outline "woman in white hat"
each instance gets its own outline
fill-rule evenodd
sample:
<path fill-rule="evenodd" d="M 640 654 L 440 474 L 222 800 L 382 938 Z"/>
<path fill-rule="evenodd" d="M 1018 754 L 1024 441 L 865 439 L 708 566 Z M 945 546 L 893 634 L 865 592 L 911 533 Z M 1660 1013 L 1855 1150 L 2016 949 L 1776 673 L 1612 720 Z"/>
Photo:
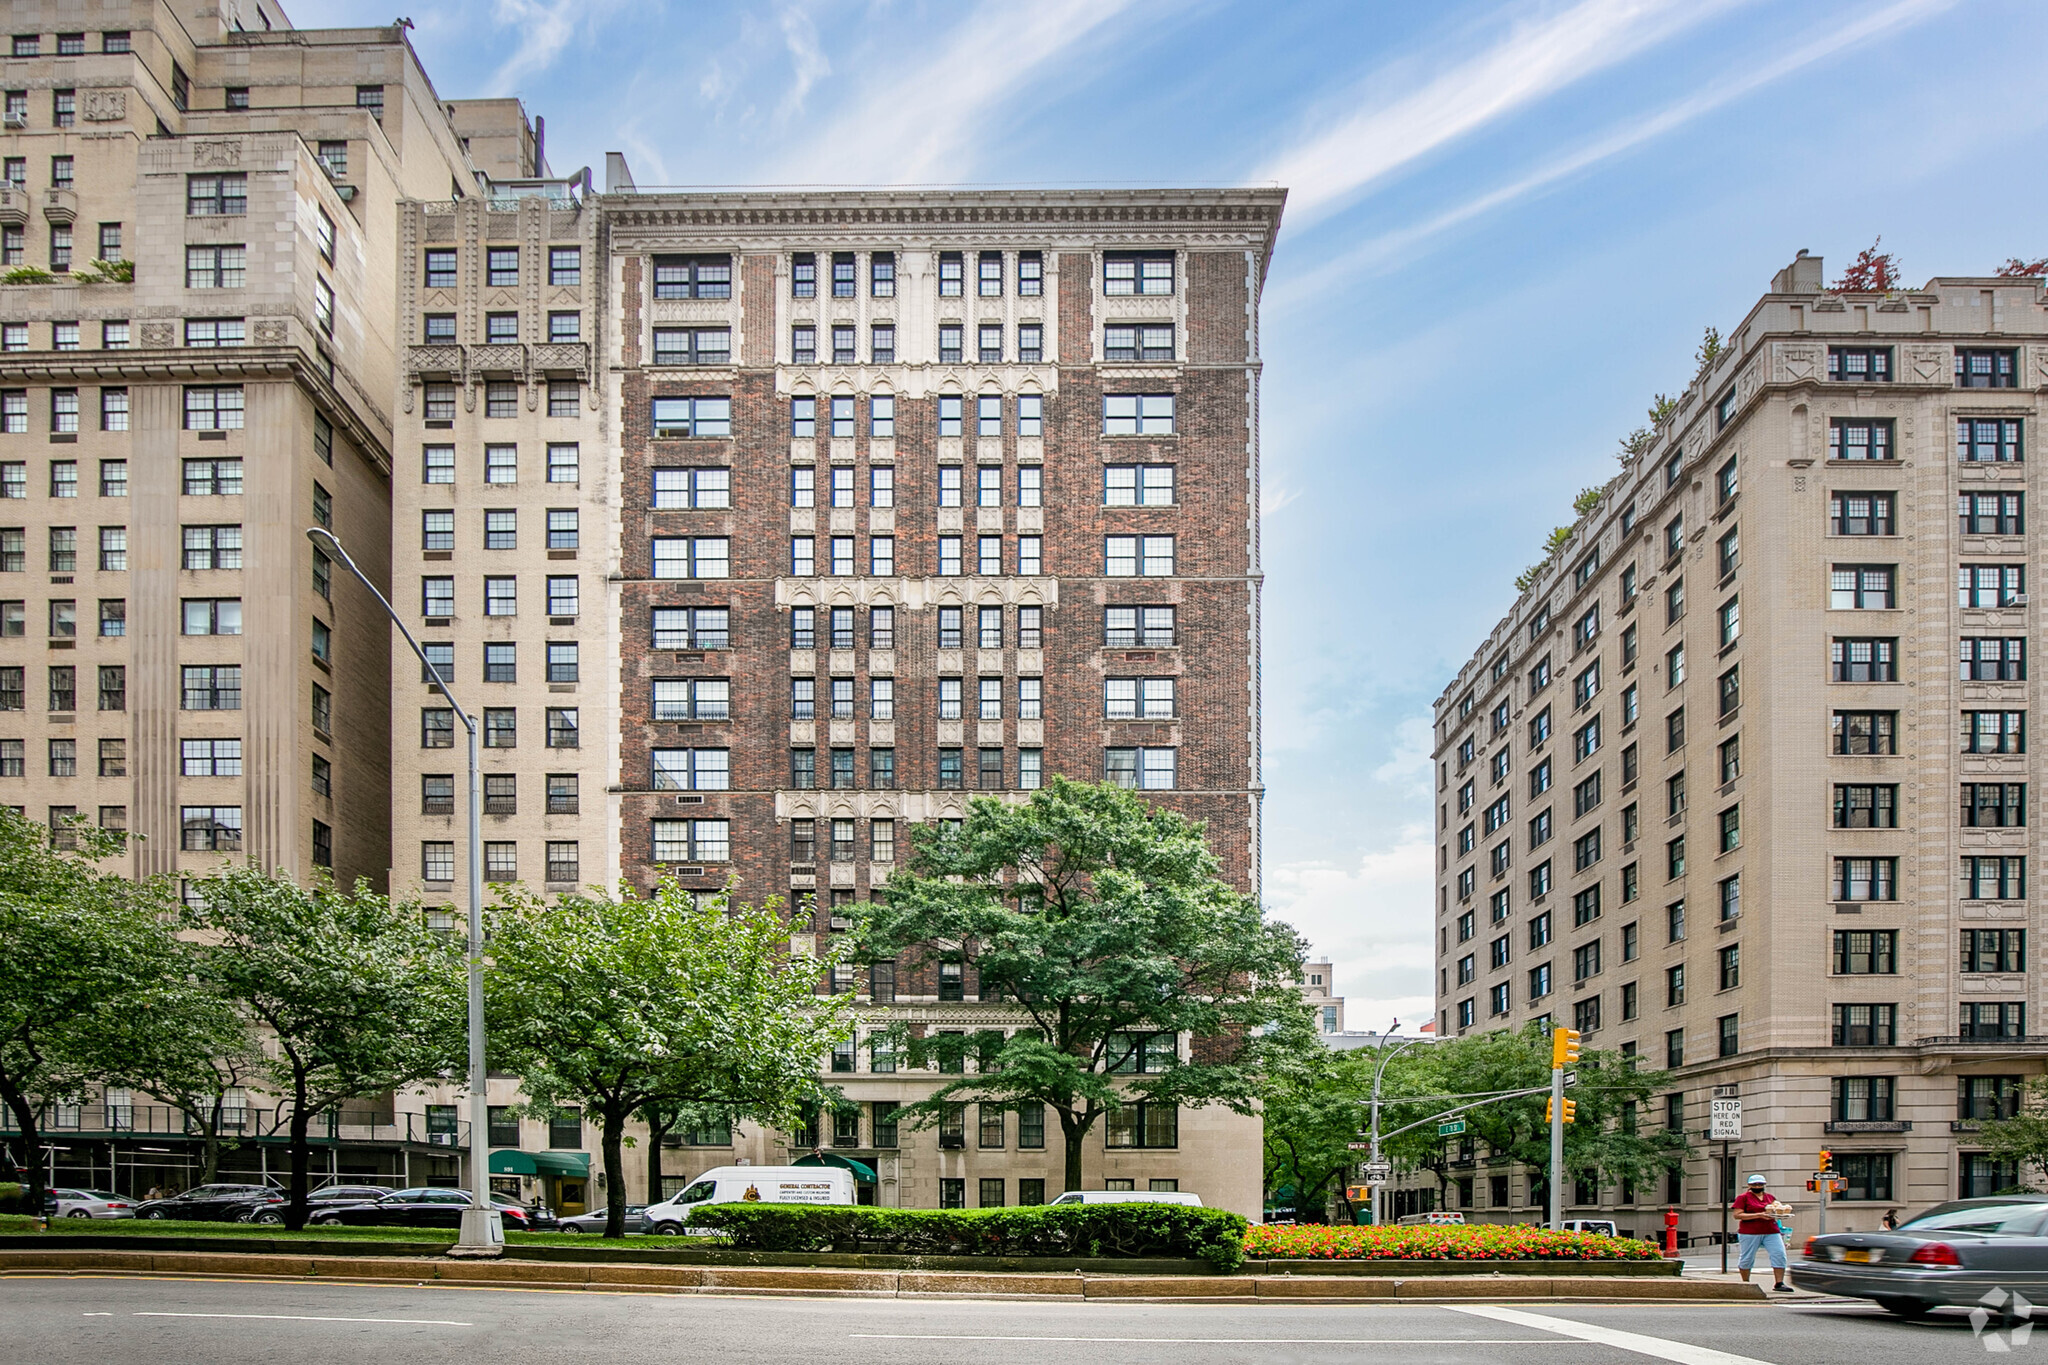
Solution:
<path fill-rule="evenodd" d="M 1738 1218 L 1739 1259 L 1738 1269 L 1741 1280 L 1748 1283 L 1757 1252 L 1760 1248 L 1766 1252 L 1773 1270 L 1775 1292 L 1794 1292 L 1785 1282 L 1787 1259 L 1784 1240 L 1778 1218 L 1791 1212 L 1790 1208 L 1768 1193 L 1766 1175 L 1753 1173 L 1748 1179 L 1746 1190 L 1737 1196 L 1730 1207 Z"/>

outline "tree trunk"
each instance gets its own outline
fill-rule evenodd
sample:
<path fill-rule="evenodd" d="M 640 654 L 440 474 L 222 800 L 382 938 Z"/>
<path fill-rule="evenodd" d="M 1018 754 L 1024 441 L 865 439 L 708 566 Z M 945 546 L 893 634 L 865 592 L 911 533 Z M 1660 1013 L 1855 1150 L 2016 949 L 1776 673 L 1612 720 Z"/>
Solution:
<path fill-rule="evenodd" d="M 201 1184 L 211 1184 L 218 1180 L 220 1157 L 220 1128 L 223 1115 L 222 1096 L 216 1095 L 211 1105 L 206 1118 L 201 1120 L 202 1140 L 202 1169 Z"/>
<path fill-rule="evenodd" d="M 1071 1128 L 1064 1133 L 1065 1147 L 1065 1166 L 1063 1191 L 1077 1191 L 1082 1189 L 1082 1144 L 1087 1130 L 1083 1128 Z"/>
<path fill-rule="evenodd" d="M 15 1118 L 25 1154 L 24 1184 L 28 1217 L 42 1217 L 45 1191 L 43 1141 L 37 1121 L 37 1116 L 26 1095 L 12 1086 L 6 1086 L 0 1095 Z"/>
<path fill-rule="evenodd" d="M 284 1217 L 285 1228 L 295 1231 L 304 1228 L 308 1215 L 307 1200 L 310 1157 L 309 1116 L 306 1111 L 304 1082 L 302 1078 L 295 1080 L 293 1109 L 290 1122 L 288 1147 L 290 1168 L 287 1205 Z"/>
<path fill-rule="evenodd" d="M 604 1236 L 609 1239 L 623 1238 L 625 1234 L 625 1211 L 628 1200 L 623 1178 L 623 1131 L 626 1119 L 626 1110 L 608 1104 L 603 1111 L 602 1136 L 602 1153 L 606 1178 L 606 1223 Z"/>
<path fill-rule="evenodd" d="M 651 1205 L 662 1202 L 664 1198 L 663 1183 L 664 1178 L 663 1167 L 662 1145 L 667 1133 L 672 1130 L 668 1124 L 659 1126 L 649 1123 L 648 1178 L 647 1203 Z"/>

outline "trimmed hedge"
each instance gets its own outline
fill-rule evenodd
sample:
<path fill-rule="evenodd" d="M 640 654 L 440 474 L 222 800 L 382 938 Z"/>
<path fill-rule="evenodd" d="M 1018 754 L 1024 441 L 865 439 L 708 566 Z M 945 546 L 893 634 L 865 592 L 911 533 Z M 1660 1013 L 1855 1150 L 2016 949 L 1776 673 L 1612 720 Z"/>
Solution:
<path fill-rule="evenodd" d="M 1218 1270 L 1233 1270 L 1244 1261 L 1245 1218 L 1220 1209 L 1161 1203 L 1079 1204 L 975 1210 L 921 1210 L 859 1206 L 728 1203 L 698 1208 L 689 1215 L 691 1226 L 714 1230 L 736 1247 L 755 1250 L 865 1252 L 900 1255 L 958 1255 L 1127 1258 L 1148 1257 L 1201 1258 Z"/>

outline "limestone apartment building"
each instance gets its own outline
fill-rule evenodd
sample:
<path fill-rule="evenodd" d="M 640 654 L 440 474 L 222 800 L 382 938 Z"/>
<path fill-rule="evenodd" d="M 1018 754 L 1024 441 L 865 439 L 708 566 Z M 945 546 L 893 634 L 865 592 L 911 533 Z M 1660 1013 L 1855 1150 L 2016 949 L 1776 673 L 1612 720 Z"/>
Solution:
<path fill-rule="evenodd" d="M 1885 1209 L 1992 1192 L 2016 1182 L 1975 1143 L 1979 1122 L 2011 1111 L 2020 1081 L 2041 1071 L 2040 994 L 2026 956 L 2038 899 L 2025 880 L 2039 788 L 2029 783 L 2031 588 L 2028 451 L 2048 377 L 2048 316 L 2037 280 L 1945 277 L 1895 295 L 1827 292 L 1820 259 L 1801 253 L 1732 333 L 1727 346 L 1436 703 L 1438 1029 L 1448 1036 L 1542 1020 L 1674 1071 L 1674 1089 L 1637 1122 L 1685 1130 L 1695 1141 L 1687 1171 L 1660 1190 L 1577 1183 L 1571 1205 L 1637 1216 L 1645 1232 L 1668 1204 L 1694 1237 L 1714 1231 L 1740 1172 L 1765 1171 L 1794 1200 L 1824 1147 L 1849 1186 L 1829 1226 L 1873 1227 Z M 1492 1220 L 1526 1218 L 1533 1202 L 1526 1174 L 1464 1149 L 1448 1201 Z M 1725 1168 L 1704 1137 L 1711 1096 L 1741 1097 L 1744 1139 Z"/>
<path fill-rule="evenodd" d="M 58 831 L 71 815 L 140 835 L 128 858 L 132 872 L 196 874 L 235 859 L 384 886 L 391 861 L 391 634 L 380 609 L 306 541 L 306 527 L 326 524 L 388 588 L 393 451 L 403 348 L 393 330 L 400 280 L 413 275 L 398 232 L 399 202 L 477 191 L 467 138 L 516 147 L 525 122 L 508 101 L 442 104 L 398 29 L 297 31 L 273 3 L 107 3 L 13 4 L 0 51 L 0 269 L 46 271 L 47 280 L 0 286 L 0 799 Z M 70 1141 L 59 1179 L 129 1188 L 190 1180 L 184 1116 L 148 1097 L 114 1091 L 59 1108 L 53 1116 Z M 456 1165 L 389 1098 L 352 1109 L 335 1144 L 337 1168 L 453 1178 Z M 230 1095 L 252 1139 L 278 1126 L 272 1100 Z M 95 258 L 132 263 L 132 280 L 92 269 Z M 260 1140 L 237 1156 L 257 1175 L 268 1158 Z"/>
<path fill-rule="evenodd" d="M 584 649 L 618 666 L 617 709 L 583 745 L 607 764 L 604 825 L 621 876 L 644 887 L 664 878 L 792 905 L 797 939 L 828 938 L 906 855 L 912 826 L 961 816 L 974 793 L 1021 798 L 1055 774 L 1121 780 L 1208 822 L 1228 877 L 1246 890 L 1257 883 L 1257 301 L 1283 199 L 1279 192 L 695 194 L 634 191 L 621 163 L 597 232 L 605 254 L 584 285 L 603 304 L 604 446 L 612 463 L 586 465 L 586 614 L 602 616 Z M 855 1162 L 865 1198 L 892 1205 L 973 1206 L 1039 1201 L 1060 1189 L 1061 1154 L 1041 1115 L 966 1111 L 936 1130 L 899 1129 L 890 1114 L 943 1079 L 899 1070 L 863 1031 L 827 1063 L 851 1103 L 801 1133 L 696 1133 L 665 1163 L 673 1181 L 727 1160 L 782 1161 L 819 1147 Z M 1208 1202 L 1257 1213 L 1256 1122 L 1213 1109 L 1124 1114 L 1099 1129 L 1088 1156 L 1086 1183 L 1197 1190 Z M 867 1001 L 875 1029 L 897 1016 L 932 1030 L 1026 1024 L 955 969 L 907 961 L 819 982 Z M 529 580 L 561 570 L 521 536 Z"/>

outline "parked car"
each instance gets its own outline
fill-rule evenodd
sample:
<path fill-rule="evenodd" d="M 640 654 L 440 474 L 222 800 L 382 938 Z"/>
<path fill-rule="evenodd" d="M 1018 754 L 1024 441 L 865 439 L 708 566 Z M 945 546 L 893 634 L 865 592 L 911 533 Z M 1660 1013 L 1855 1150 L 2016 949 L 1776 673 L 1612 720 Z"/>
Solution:
<path fill-rule="evenodd" d="M 375 1201 L 390 1192 L 384 1186 L 333 1185 L 310 1191 L 307 1199 L 310 1220 L 311 1213 L 323 1207 L 333 1207 Z M 243 1221 L 266 1225 L 282 1225 L 289 1200 L 289 1191 L 279 1190 L 282 1202 L 274 1206 L 266 1205 L 255 1207 Z"/>
<path fill-rule="evenodd" d="M 462 1215 L 471 1205 L 470 1191 L 453 1187 L 434 1187 L 392 1191 L 373 1201 L 323 1206 L 309 1214 L 309 1225 L 324 1226 L 336 1225 L 459 1228 Z M 493 1201 L 508 1231 L 543 1230 L 554 1225 L 554 1218 L 543 1217 L 515 1203 L 500 1199 Z"/>
<path fill-rule="evenodd" d="M 555 1230 L 567 1233 L 579 1233 L 602 1234 L 606 1229 L 607 1210 L 601 1208 L 592 1212 L 558 1218 Z M 627 1234 L 638 1234 L 645 1230 L 644 1218 L 646 1205 L 628 1205 L 624 1214 L 624 1227 Z"/>
<path fill-rule="evenodd" d="M 1602 1235 L 1612 1237 L 1618 1237 L 1617 1225 L 1613 1220 L 1603 1219 L 1564 1220 L 1560 1225 L 1563 1230 Z M 1464 1221 L 1462 1215 L 1458 1215 L 1458 1222 Z"/>
<path fill-rule="evenodd" d="M 141 1219 L 248 1222 L 270 1206 L 282 1207 L 284 1193 L 269 1185 L 217 1183 L 198 1186 L 168 1198 L 143 1201 L 135 1206 L 134 1215 Z"/>
<path fill-rule="evenodd" d="M 136 1201 L 114 1193 L 74 1187 L 64 1187 L 47 1191 L 45 1197 L 45 1216 L 50 1217 L 124 1219 L 134 1219 Z"/>
<path fill-rule="evenodd" d="M 1466 1221 L 1462 1213 L 1454 1210 L 1435 1210 L 1428 1212 L 1401 1216 L 1398 1220 L 1398 1226 L 1463 1225 Z"/>
<path fill-rule="evenodd" d="M 1092 1190 L 1088 1191 L 1067 1191 L 1050 1201 L 1051 1205 L 1140 1203 L 1159 1203 L 1202 1207 L 1202 1198 L 1192 1193 L 1158 1191 Z"/>
<path fill-rule="evenodd" d="M 643 1210 L 643 1223 L 647 1231 L 666 1235 L 683 1233 L 689 1225 L 688 1214 L 706 1204 L 750 1201 L 764 1202 L 851 1205 L 856 1201 L 852 1172 L 837 1168 L 814 1166 L 726 1166 L 708 1170 L 672 1198 Z"/>
<path fill-rule="evenodd" d="M 1826 1293 L 1871 1299 L 1888 1312 L 1915 1319 L 1940 1306 L 1974 1307 L 1991 1290 L 2011 1291 L 2032 1301 L 2048 1301 L 2048 1196 L 2017 1194 L 1952 1201 L 1931 1208 L 1890 1231 L 1831 1233 L 1806 1239 L 1803 1256 L 1790 1271 L 1795 1287 Z"/>

